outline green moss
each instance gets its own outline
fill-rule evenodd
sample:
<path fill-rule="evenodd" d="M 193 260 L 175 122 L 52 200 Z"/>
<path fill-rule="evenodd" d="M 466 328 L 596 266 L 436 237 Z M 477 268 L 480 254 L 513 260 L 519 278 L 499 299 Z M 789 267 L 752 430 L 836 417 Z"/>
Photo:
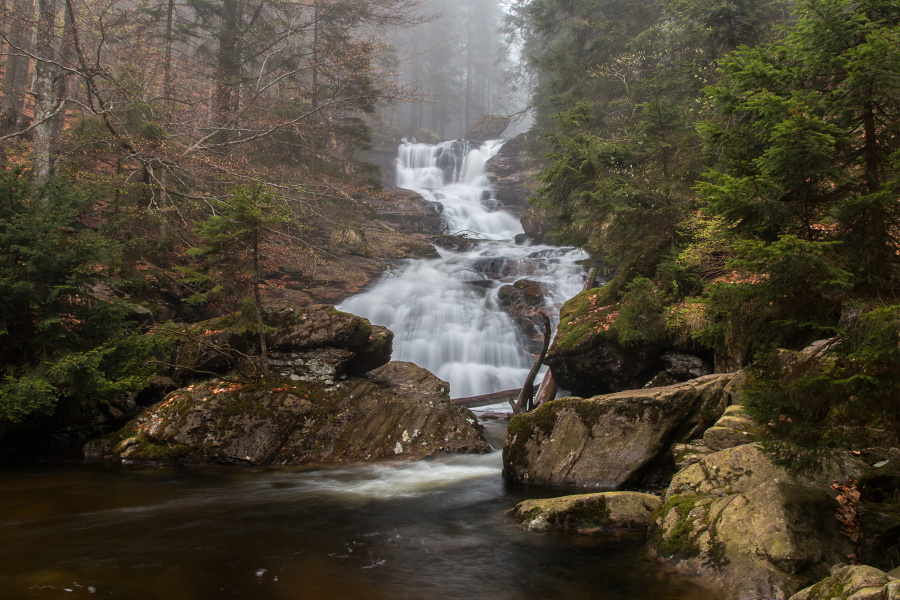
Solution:
<path fill-rule="evenodd" d="M 572 399 L 572 406 L 582 423 L 590 430 L 594 427 L 601 418 L 607 414 L 610 408 L 608 404 L 580 399 Z"/>
<path fill-rule="evenodd" d="M 558 512 L 547 520 L 552 524 L 567 529 L 573 529 L 599 527 L 605 526 L 609 521 L 611 514 L 605 497 L 588 500 L 578 500 L 569 505 L 566 510 Z"/>
<path fill-rule="evenodd" d="M 701 550 L 693 538 L 694 522 L 689 515 L 701 497 L 695 494 L 678 494 L 671 497 L 651 515 L 651 522 L 655 522 L 659 519 L 663 519 L 673 510 L 677 511 L 678 519 L 673 528 L 665 535 L 661 528 L 656 529 L 656 545 L 664 555 L 686 558 L 696 556 Z"/>
<path fill-rule="evenodd" d="M 608 302 L 608 294 L 604 294 L 604 288 L 594 288 L 580 293 L 565 303 L 561 309 L 560 318 L 560 323 L 554 345 L 554 352 L 568 352 L 578 347 L 588 344 L 595 338 L 599 336 L 606 336 L 614 339 L 616 334 L 608 333 L 607 316 L 617 310 L 617 305 Z"/>
<path fill-rule="evenodd" d="M 190 448 L 182 444 L 162 444 L 151 442 L 145 439 L 141 441 L 138 449 L 132 454 L 132 458 L 145 461 L 170 463 L 182 460 L 190 454 Z"/>

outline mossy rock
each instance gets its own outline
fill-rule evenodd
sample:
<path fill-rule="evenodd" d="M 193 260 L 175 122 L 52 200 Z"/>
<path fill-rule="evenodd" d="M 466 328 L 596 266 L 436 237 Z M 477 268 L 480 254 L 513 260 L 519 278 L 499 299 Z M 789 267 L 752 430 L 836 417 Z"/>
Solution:
<path fill-rule="evenodd" d="M 900 598 L 900 580 L 876 568 L 864 565 L 850 565 L 836 568 L 830 576 L 817 583 L 794 594 L 789 600 L 849 600 L 851 596 L 855 600 L 892 600 Z"/>
<path fill-rule="evenodd" d="M 615 531 L 641 531 L 646 529 L 651 513 L 659 503 L 659 498 L 654 495 L 636 492 L 600 492 L 602 493 L 574 495 L 556 498 L 527 500 L 520 503 L 510 512 L 523 528 L 530 530 L 545 531 L 564 531 L 585 534 L 594 534 Z"/>

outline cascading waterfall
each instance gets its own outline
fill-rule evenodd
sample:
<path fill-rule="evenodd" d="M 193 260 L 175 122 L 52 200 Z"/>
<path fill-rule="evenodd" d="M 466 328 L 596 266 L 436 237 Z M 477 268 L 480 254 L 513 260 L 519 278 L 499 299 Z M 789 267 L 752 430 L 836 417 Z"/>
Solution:
<path fill-rule="evenodd" d="M 432 145 L 403 142 L 399 149 L 397 173 L 398 186 L 418 192 L 425 200 L 441 204 L 444 226 L 450 234 L 465 234 L 480 241 L 470 250 L 460 252 L 438 249 L 441 258 L 408 261 L 399 269 L 382 277 L 369 291 L 347 299 L 339 308 L 391 329 L 395 333 L 393 360 L 413 362 L 449 382 L 451 397 L 458 398 L 485 394 L 521 387 L 534 360 L 524 351 L 525 339 L 510 316 L 499 306 L 498 288 L 524 278 L 542 283 L 548 292 L 546 303 L 561 303 L 581 291 L 583 269 L 574 262 L 584 257 L 583 252 L 546 246 L 516 245 L 513 238 L 524 231 L 515 216 L 497 207 L 485 169 L 487 162 L 501 149 L 502 141 L 489 141 L 478 147 L 456 141 Z"/>

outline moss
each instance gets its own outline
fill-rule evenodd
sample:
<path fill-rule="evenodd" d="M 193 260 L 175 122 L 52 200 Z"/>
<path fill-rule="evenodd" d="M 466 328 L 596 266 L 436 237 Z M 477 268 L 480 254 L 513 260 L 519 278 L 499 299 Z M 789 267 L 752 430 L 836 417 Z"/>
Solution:
<path fill-rule="evenodd" d="M 557 419 L 555 407 L 560 401 L 555 401 L 543 405 L 537 409 L 529 413 L 517 415 L 511 419 L 507 429 L 507 439 L 512 439 L 513 443 L 505 445 L 503 452 L 504 464 L 515 469 L 524 465 L 526 457 L 526 445 L 536 427 L 546 436 L 551 434 Z"/>
<path fill-rule="evenodd" d="M 131 458 L 145 461 L 156 462 L 163 462 L 168 463 L 181 461 L 188 457 L 190 453 L 190 448 L 182 444 L 158 444 L 145 439 L 141 441 L 138 448 L 131 456 Z"/>
<path fill-rule="evenodd" d="M 617 305 L 608 303 L 604 288 L 594 288 L 578 294 L 563 305 L 560 315 L 560 323 L 554 345 L 555 352 L 568 352 L 580 346 L 586 345 L 596 337 L 606 335 L 612 339 L 616 337 L 614 333 L 608 333 L 609 320 L 617 309 Z"/>
<path fill-rule="evenodd" d="M 606 498 L 600 497 L 589 500 L 579 500 L 570 504 L 565 511 L 554 514 L 548 521 L 552 524 L 568 529 L 588 528 L 605 526 L 610 520 L 610 512 Z"/>
<path fill-rule="evenodd" d="M 571 401 L 574 410 L 589 431 L 593 428 L 602 417 L 607 414 L 610 408 L 608 404 L 592 401 L 579 399 Z"/>
<path fill-rule="evenodd" d="M 652 523 L 663 518 L 673 510 L 677 511 L 678 519 L 674 526 L 667 534 L 660 527 L 656 532 L 656 545 L 664 555 L 686 558 L 696 556 L 701 550 L 693 538 L 694 522 L 689 516 L 701 497 L 695 494 L 679 494 L 671 497 L 652 514 L 651 519 Z"/>

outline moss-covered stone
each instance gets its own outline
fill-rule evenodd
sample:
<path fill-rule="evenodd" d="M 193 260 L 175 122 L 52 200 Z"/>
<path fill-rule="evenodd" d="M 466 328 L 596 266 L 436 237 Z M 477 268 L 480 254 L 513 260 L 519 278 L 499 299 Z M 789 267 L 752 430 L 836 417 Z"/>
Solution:
<path fill-rule="evenodd" d="M 658 482 L 671 473 L 674 463 L 671 453 L 671 442 L 691 440 L 703 431 L 701 413 L 714 409 L 720 414 L 724 407 L 723 389 L 732 375 L 714 375 L 682 384 L 660 388 L 629 391 L 586 399 L 570 397 L 549 402 L 532 412 L 517 416 L 510 423 L 504 448 L 504 477 L 513 482 L 605 488 L 610 489 Z"/>
<path fill-rule="evenodd" d="M 659 498 L 650 494 L 634 492 L 602 492 L 602 493 L 567 496 L 557 498 L 525 500 L 509 511 L 522 527 L 530 530 L 551 531 L 571 531 L 584 534 L 590 534 L 624 530 L 639 531 L 646 528 L 651 513 L 659 502 Z"/>
<path fill-rule="evenodd" d="M 864 565 L 852 565 L 836 568 L 831 575 L 819 582 L 794 594 L 789 600 L 847 600 L 851 598 L 855 600 L 894 600 L 900 597 L 900 580 L 876 568 Z"/>
<path fill-rule="evenodd" d="M 834 514 L 835 504 L 829 486 L 832 480 L 844 480 L 860 471 L 862 463 L 847 453 L 836 453 L 823 462 L 821 471 L 803 476 L 791 473 L 773 463 L 757 444 L 747 444 L 710 454 L 676 474 L 666 492 L 664 502 L 651 518 L 649 544 L 652 550 L 687 572 L 700 573 L 724 585 L 733 596 L 744 598 L 776 598 L 788 595 L 826 575 L 829 567 L 854 551 L 853 543 L 842 535 Z"/>

